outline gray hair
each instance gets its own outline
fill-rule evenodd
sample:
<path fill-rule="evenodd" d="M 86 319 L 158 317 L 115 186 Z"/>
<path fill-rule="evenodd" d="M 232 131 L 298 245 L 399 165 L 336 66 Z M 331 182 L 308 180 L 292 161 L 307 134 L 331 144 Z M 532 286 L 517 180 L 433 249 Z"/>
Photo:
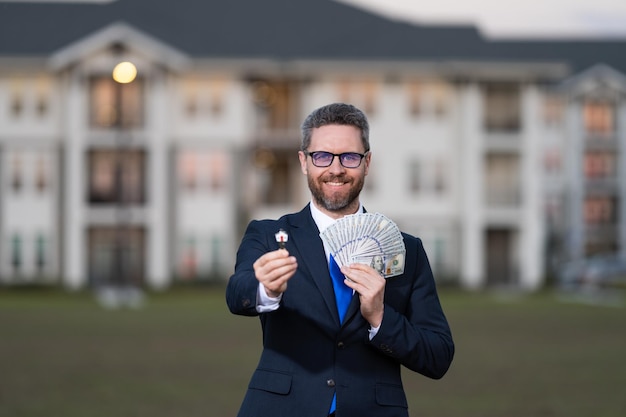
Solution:
<path fill-rule="evenodd" d="M 302 137 L 301 150 L 306 151 L 310 145 L 312 132 L 313 129 L 328 125 L 347 125 L 356 127 L 360 130 L 362 143 L 366 152 L 370 151 L 369 136 L 369 124 L 367 118 L 363 112 L 353 105 L 342 103 L 334 103 L 318 108 L 308 115 L 302 124 L 301 129 Z"/>

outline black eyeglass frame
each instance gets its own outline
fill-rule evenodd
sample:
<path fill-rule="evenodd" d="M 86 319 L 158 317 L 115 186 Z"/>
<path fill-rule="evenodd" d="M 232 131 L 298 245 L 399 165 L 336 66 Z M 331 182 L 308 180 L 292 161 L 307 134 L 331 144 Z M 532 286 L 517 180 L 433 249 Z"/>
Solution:
<path fill-rule="evenodd" d="M 334 157 L 338 157 L 341 165 L 345 168 L 354 169 L 360 167 L 362 163 L 363 159 L 369 152 L 368 150 L 363 154 L 356 152 L 346 152 L 339 154 L 335 154 L 330 152 L 324 151 L 316 151 L 312 152 L 306 151 L 302 151 L 306 156 L 310 156 L 312 161 L 313 165 L 317 167 L 324 168 L 331 166 L 334 161 Z M 317 164 L 315 158 L 315 154 L 324 154 L 332 157 L 327 165 L 321 165 Z M 357 166 L 346 166 L 344 163 L 344 158 L 347 156 L 357 156 L 360 158 Z"/>

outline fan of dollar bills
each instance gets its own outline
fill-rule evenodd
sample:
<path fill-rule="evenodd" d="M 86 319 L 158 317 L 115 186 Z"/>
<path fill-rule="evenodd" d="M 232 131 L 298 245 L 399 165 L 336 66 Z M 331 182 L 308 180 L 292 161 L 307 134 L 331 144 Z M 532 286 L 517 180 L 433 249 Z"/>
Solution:
<path fill-rule="evenodd" d="M 359 213 L 352 215 L 345 216 L 323 231 L 320 236 L 329 249 L 335 260 L 340 267 L 354 263 L 369 264 L 386 278 L 402 274 L 404 270 L 406 250 L 400 230 L 394 222 L 380 213 Z"/>

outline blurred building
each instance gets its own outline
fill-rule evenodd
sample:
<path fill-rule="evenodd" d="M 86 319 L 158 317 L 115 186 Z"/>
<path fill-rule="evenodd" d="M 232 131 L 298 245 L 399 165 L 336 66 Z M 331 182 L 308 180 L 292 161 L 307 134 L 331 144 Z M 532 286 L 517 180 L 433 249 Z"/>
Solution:
<path fill-rule="evenodd" d="M 300 122 L 313 108 L 335 101 L 351 102 L 364 110 L 370 118 L 373 161 L 363 196 L 365 207 L 393 218 L 403 230 L 422 237 L 438 280 L 457 282 L 470 289 L 497 285 L 536 290 L 557 263 L 607 251 L 626 253 L 626 53 L 626 41 L 489 41 L 470 26 L 420 26 L 394 21 L 332 0 L 235 0 L 224 2 L 145 0 L 121 0 L 96 4 L 52 3 L 0 3 L 0 283 L 50 282 L 77 289 L 115 283 L 164 288 L 177 280 L 226 279 L 233 268 L 236 248 L 248 221 L 299 210 L 310 198 L 297 158 Z M 137 77 L 126 84 L 112 79 L 113 67 L 125 61 L 135 64 Z"/>

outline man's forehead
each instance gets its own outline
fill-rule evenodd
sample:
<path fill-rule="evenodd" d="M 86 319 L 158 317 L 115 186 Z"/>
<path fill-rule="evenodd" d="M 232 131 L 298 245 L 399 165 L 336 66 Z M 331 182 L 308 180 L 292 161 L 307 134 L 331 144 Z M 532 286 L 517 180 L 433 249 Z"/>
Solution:
<path fill-rule="evenodd" d="M 360 131 L 357 127 L 349 125 L 340 125 L 332 124 L 314 128 L 311 133 L 311 140 L 313 141 L 317 140 L 324 141 L 333 141 L 350 142 L 354 141 L 357 143 L 361 143 L 361 136 Z"/>

